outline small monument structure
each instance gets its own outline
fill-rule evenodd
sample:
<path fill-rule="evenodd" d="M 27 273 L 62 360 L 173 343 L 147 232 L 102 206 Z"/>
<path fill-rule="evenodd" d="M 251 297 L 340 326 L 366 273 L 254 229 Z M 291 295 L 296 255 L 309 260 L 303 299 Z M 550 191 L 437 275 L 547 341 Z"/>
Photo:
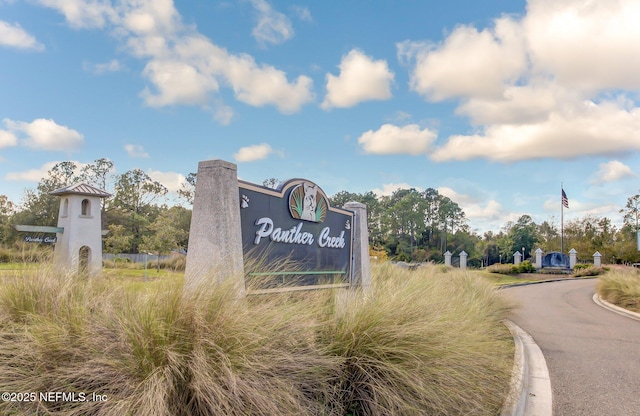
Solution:
<path fill-rule="evenodd" d="M 84 183 L 78 183 L 55 190 L 49 193 L 60 197 L 60 203 L 57 232 L 57 240 L 54 252 L 54 262 L 57 266 L 70 271 L 77 271 L 83 274 L 96 275 L 101 272 L 102 264 L 101 199 L 111 195 L 107 192 Z"/>
<path fill-rule="evenodd" d="M 185 290 L 190 291 L 198 290 L 203 283 L 219 283 L 224 280 L 232 279 L 240 297 L 248 293 L 268 293 L 273 291 L 347 287 L 359 286 L 366 290 L 370 288 L 370 269 L 365 204 L 349 203 L 343 208 L 332 207 L 327 197 L 318 185 L 306 179 L 294 179 L 284 182 L 276 190 L 237 179 L 237 165 L 223 160 L 200 161 L 198 169 L 185 273 Z M 278 266 L 289 261 L 295 265 L 291 268 Z"/>

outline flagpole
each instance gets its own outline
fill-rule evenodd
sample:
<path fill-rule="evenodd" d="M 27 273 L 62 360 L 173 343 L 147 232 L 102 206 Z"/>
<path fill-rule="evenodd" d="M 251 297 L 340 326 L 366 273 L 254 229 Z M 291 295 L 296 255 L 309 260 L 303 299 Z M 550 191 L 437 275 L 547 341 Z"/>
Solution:
<path fill-rule="evenodd" d="M 561 181 L 561 253 L 565 254 L 564 253 L 564 239 L 563 220 L 563 213 L 564 203 L 562 191 L 563 192 L 563 185 Z"/>

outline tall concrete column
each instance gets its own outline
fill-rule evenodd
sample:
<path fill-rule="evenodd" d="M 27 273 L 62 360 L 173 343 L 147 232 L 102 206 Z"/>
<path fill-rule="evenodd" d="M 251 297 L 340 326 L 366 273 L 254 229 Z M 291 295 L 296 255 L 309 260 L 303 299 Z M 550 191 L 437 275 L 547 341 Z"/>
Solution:
<path fill-rule="evenodd" d="M 355 286 L 361 286 L 365 292 L 371 291 L 371 278 L 370 261 L 368 237 L 367 208 L 365 204 L 357 202 L 349 202 L 344 205 L 344 208 L 355 213 L 354 222 L 354 227 L 353 232 L 354 234 L 352 252 L 353 250 L 353 261 L 352 265 L 353 269 L 354 283 Z"/>
<path fill-rule="evenodd" d="M 240 295 L 245 294 L 243 254 L 241 228 L 239 194 L 236 165 L 222 160 L 199 161 L 189 240 L 185 277 L 185 289 L 189 291 L 196 290 L 204 284 L 216 284 L 228 279 L 234 279 Z"/>

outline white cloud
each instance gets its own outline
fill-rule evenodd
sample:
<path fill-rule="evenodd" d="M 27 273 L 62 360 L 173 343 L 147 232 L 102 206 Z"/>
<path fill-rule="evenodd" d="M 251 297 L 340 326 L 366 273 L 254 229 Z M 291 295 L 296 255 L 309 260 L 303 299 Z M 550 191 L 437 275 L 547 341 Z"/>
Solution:
<path fill-rule="evenodd" d="M 431 155 L 434 161 L 463 160 L 482 158 L 506 162 L 529 159 L 550 158 L 566 159 L 589 155 L 616 154 L 640 150 L 640 109 L 634 101 L 640 85 L 640 43 L 636 42 L 640 35 L 640 4 L 635 0 L 618 0 L 612 3 L 600 3 L 587 0 L 529 0 L 526 14 L 522 18 L 504 17 L 495 20 L 493 27 L 479 30 L 469 26 L 456 27 L 440 45 L 426 42 L 406 41 L 396 45 L 400 62 L 411 65 L 411 88 L 429 100 L 458 99 L 457 114 L 468 117 L 477 127 L 475 133 L 454 135 Z"/>
<path fill-rule="evenodd" d="M 640 150 L 640 140 L 637 135 L 640 130 L 640 109 L 636 108 L 629 110 L 622 108 L 617 102 L 605 102 L 598 104 L 588 101 L 579 106 L 567 107 L 561 111 L 550 113 L 547 120 L 534 124 L 499 124 L 487 126 L 482 133 L 467 136 L 459 135 L 450 137 L 447 143 L 433 152 L 431 158 L 436 161 L 461 160 L 468 160 L 481 157 L 497 161 L 508 162 L 518 160 L 549 158 L 568 159 L 583 155 L 593 155 L 614 154 L 632 150 Z"/>
<path fill-rule="evenodd" d="M 5 46 L 20 49 L 27 49 L 39 51 L 44 50 L 44 45 L 38 42 L 35 37 L 26 31 L 18 24 L 13 24 L 0 20 L 0 46 Z"/>
<path fill-rule="evenodd" d="M 418 125 L 414 124 L 401 127 L 390 124 L 385 124 L 376 131 L 370 130 L 364 133 L 358 138 L 358 142 L 363 148 L 366 153 L 375 154 L 408 154 L 412 155 L 427 154 L 432 145 L 438 134 L 426 128 L 421 130 Z"/>
<path fill-rule="evenodd" d="M 36 0 L 36 2 L 44 6 L 57 10 L 64 15 L 66 19 L 73 28 L 102 28 L 110 17 L 112 20 L 115 16 L 115 12 L 108 1 L 102 0 Z"/>
<path fill-rule="evenodd" d="M 147 173 L 151 179 L 160 183 L 166 187 L 169 192 L 176 192 L 180 189 L 182 185 L 186 180 L 185 176 L 179 173 L 173 172 L 163 172 L 150 169 L 147 172 Z"/>
<path fill-rule="evenodd" d="M 214 91 L 218 91 L 218 85 L 214 77 L 201 72 L 193 65 L 176 60 L 152 60 L 145 67 L 143 73 L 157 88 L 156 93 L 152 92 L 147 88 L 141 94 L 147 104 L 151 106 L 162 106 L 179 104 L 194 105 L 204 105 L 209 99 L 208 93 Z"/>
<path fill-rule="evenodd" d="M 405 42 L 398 45 L 399 55 L 415 59 L 416 63 L 411 76 L 411 88 L 431 100 L 438 101 L 455 97 L 475 96 L 480 97 L 499 97 L 502 93 L 505 83 L 516 80 L 526 67 L 526 57 L 523 46 L 523 39 L 519 25 L 508 17 L 496 20 L 494 29 L 486 29 L 480 32 L 470 26 L 460 26 L 449 35 L 442 45 L 423 45 Z"/>
<path fill-rule="evenodd" d="M 293 6 L 292 8 L 295 13 L 300 20 L 308 22 L 312 22 L 313 20 L 310 10 L 306 7 L 298 6 Z"/>
<path fill-rule="evenodd" d="M 467 219 L 474 223 L 493 222 L 504 219 L 506 213 L 502 205 L 495 200 L 491 199 L 487 200 L 483 198 L 476 197 L 466 194 L 462 194 L 457 192 L 451 188 L 447 187 L 439 187 L 437 189 L 440 195 L 446 196 L 459 205 L 465 213 Z"/>
<path fill-rule="evenodd" d="M 558 109 L 560 103 L 568 100 L 557 96 L 563 94 L 558 87 L 548 83 L 540 83 L 521 86 L 506 86 L 500 98 L 489 98 L 473 96 L 463 101 L 457 109 L 456 113 L 468 116 L 473 124 L 517 124 L 541 122 L 548 118 L 550 112 Z"/>
<path fill-rule="evenodd" d="M 139 145 L 131 144 L 126 144 L 124 147 L 125 150 L 130 157 L 141 158 L 148 158 L 149 154 L 144 150 L 143 146 Z"/>
<path fill-rule="evenodd" d="M 34 149 L 52 151 L 69 151 L 78 150 L 84 143 L 84 136 L 77 131 L 61 125 L 50 119 L 36 119 L 30 123 L 19 121 L 15 121 L 8 119 L 4 119 L 3 121 L 7 127 L 8 131 L 18 137 L 21 144 Z"/>
<path fill-rule="evenodd" d="M 391 84 L 394 79 L 394 74 L 389 68 L 385 60 L 375 60 L 367 56 L 361 51 L 354 49 L 343 57 L 339 66 L 340 70 L 339 77 L 327 73 L 327 94 L 321 106 L 324 110 L 334 107 L 352 107 L 363 101 L 374 100 L 385 100 L 392 97 Z"/>
<path fill-rule="evenodd" d="M 104 63 L 99 63 L 93 64 L 86 62 L 83 63 L 83 70 L 91 72 L 95 74 L 103 74 L 109 72 L 118 72 L 124 70 L 124 66 L 116 59 L 112 59 L 111 61 Z"/>
<path fill-rule="evenodd" d="M 219 101 L 215 96 L 221 85 L 232 87 L 237 100 L 253 106 L 275 105 L 283 114 L 298 112 L 302 106 L 314 99 L 312 78 L 301 75 L 290 82 L 284 72 L 269 65 L 259 65 L 251 56 L 244 54 L 232 54 L 212 43 L 209 39 L 197 32 L 195 25 L 184 25 L 172 0 L 138 1 L 127 0 L 112 7 L 109 2 L 101 0 L 39 0 L 40 4 L 56 9 L 64 15 L 71 26 L 78 28 L 101 27 L 107 26 L 133 56 L 147 61 L 143 73 L 151 84 L 140 93 L 148 106 L 199 105 L 208 108 L 211 103 Z M 220 117 L 223 122 L 229 121 L 229 117 Z M 255 1 L 259 5 L 268 3 Z"/>
<path fill-rule="evenodd" d="M 229 125 L 234 117 L 234 112 L 232 108 L 228 106 L 221 103 L 217 103 L 214 112 L 214 119 L 222 125 Z"/>
<path fill-rule="evenodd" d="M 237 153 L 234 153 L 233 158 L 238 162 L 251 162 L 268 158 L 271 154 L 275 153 L 269 144 L 263 143 L 261 144 L 248 146 L 240 148 Z"/>
<path fill-rule="evenodd" d="M 424 190 L 418 187 L 413 187 L 406 183 L 389 183 L 387 184 L 383 184 L 381 188 L 376 188 L 371 191 L 378 196 L 390 196 L 396 191 L 402 189 L 409 189 L 413 188 L 421 192 Z"/>
<path fill-rule="evenodd" d="M 313 80 L 306 76 L 299 76 L 294 83 L 289 83 L 284 72 L 268 65 L 258 66 L 252 57 L 245 55 L 239 56 L 230 56 L 223 70 L 228 81 L 232 85 L 237 99 L 250 105 L 258 107 L 270 104 L 275 105 L 283 113 L 288 114 L 296 112 L 305 104 L 314 98 L 312 91 Z"/>
<path fill-rule="evenodd" d="M 42 179 L 46 177 L 49 170 L 61 161 L 52 161 L 44 164 L 38 168 L 35 168 L 20 172 L 11 172 L 6 174 L 4 178 L 9 181 L 19 181 L 38 182 Z M 73 162 L 77 164 L 78 166 L 78 162 Z"/>
<path fill-rule="evenodd" d="M 637 75 L 640 71 L 640 24 L 640 3 L 636 0 L 619 0 L 611 2 L 598 2 L 583 0 L 559 1 L 549 0 L 529 0 L 523 26 L 525 31 L 530 58 L 536 71 L 549 73 L 563 85 L 583 90 L 618 89 L 640 89 L 640 79 Z"/>
<path fill-rule="evenodd" d="M 595 174 L 590 183 L 597 185 L 620 180 L 629 177 L 637 176 L 631 169 L 629 166 L 625 165 L 619 161 L 615 160 L 609 162 L 600 164 L 600 169 Z"/>
<path fill-rule="evenodd" d="M 3 148 L 17 146 L 18 142 L 18 140 L 16 136 L 12 132 L 4 130 L 0 130 L 0 149 Z"/>
<path fill-rule="evenodd" d="M 262 45 L 268 44 L 279 44 L 284 42 L 293 37 L 294 31 L 290 20 L 283 14 L 273 9 L 267 1 L 263 0 L 250 0 L 258 15 L 258 21 L 252 32 L 253 37 Z"/>

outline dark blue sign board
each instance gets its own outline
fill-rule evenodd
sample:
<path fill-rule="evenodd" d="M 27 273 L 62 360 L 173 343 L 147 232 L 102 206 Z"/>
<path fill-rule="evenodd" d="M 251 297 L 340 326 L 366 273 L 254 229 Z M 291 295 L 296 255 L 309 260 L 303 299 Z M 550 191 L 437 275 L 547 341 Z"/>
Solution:
<path fill-rule="evenodd" d="M 547 254 L 542 258 L 542 268 L 551 267 L 569 269 L 570 267 L 570 260 L 568 256 L 562 253 L 558 252 L 551 252 Z"/>
<path fill-rule="evenodd" d="M 23 238 L 23 241 L 29 243 L 34 243 L 55 244 L 57 241 L 57 237 L 55 236 L 30 235 L 25 235 Z"/>
<path fill-rule="evenodd" d="M 302 179 L 292 179 L 274 189 L 238 180 L 239 187 L 242 240 L 247 285 L 250 291 L 258 292 L 262 290 L 301 288 L 334 287 L 349 286 L 351 282 L 352 236 L 352 227 L 354 223 L 354 212 L 331 206 L 325 193 L 313 182 Z"/>

